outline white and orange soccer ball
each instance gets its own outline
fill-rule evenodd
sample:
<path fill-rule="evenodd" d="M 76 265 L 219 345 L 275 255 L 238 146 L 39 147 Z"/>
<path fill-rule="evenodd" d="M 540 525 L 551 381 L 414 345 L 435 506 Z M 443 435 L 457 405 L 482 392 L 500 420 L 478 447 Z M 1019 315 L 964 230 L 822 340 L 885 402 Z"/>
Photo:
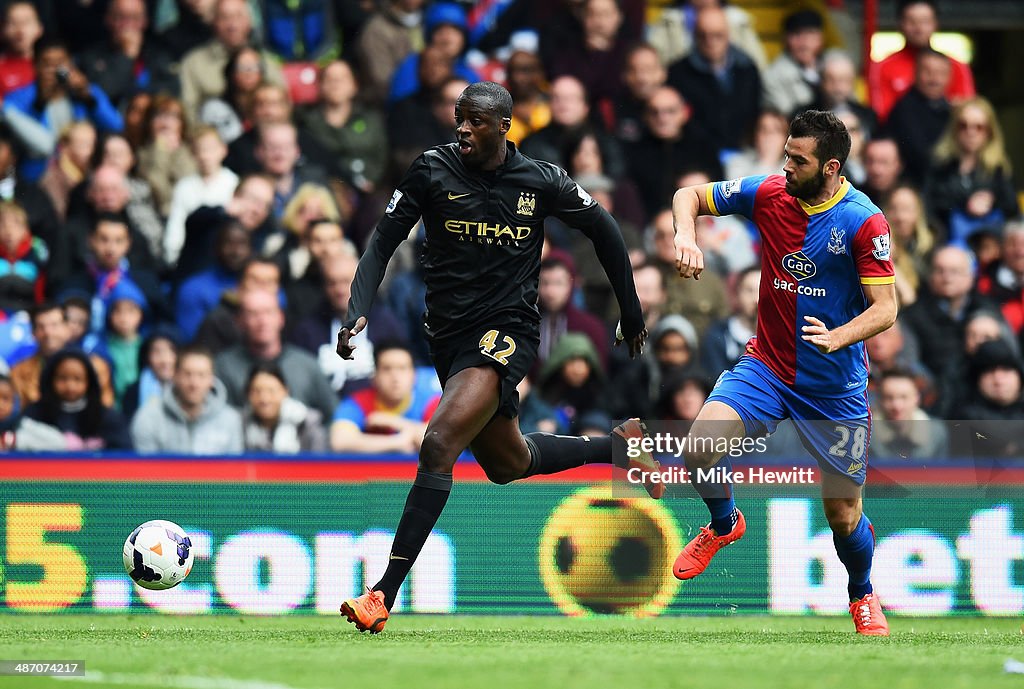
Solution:
<path fill-rule="evenodd" d="M 178 525 L 166 520 L 152 520 L 144 523 L 132 531 L 124 543 L 123 560 L 126 571 L 135 583 L 144 588 L 152 590 L 162 590 L 171 588 L 182 582 L 188 575 L 192 568 L 194 558 L 191 541 L 186 532 Z"/>

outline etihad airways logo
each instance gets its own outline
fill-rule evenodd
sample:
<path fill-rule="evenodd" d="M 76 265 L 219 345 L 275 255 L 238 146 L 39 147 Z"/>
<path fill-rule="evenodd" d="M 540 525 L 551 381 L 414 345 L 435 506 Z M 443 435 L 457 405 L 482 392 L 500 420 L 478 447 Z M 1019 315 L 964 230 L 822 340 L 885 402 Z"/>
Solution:
<path fill-rule="evenodd" d="M 449 219 L 444 222 L 444 226 L 447 231 L 459 235 L 461 240 L 475 241 L 479 243 L 505 245 L 527 239 L 532 232 L 532 228 L 528 226 L 512 226 L 488 222 Z"/>

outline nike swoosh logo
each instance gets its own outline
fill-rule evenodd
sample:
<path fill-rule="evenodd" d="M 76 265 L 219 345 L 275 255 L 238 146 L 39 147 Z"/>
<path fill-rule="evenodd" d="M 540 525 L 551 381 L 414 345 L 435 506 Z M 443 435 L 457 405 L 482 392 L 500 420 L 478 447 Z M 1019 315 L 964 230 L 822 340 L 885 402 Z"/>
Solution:
<path fill-rule="evenodd" d="M 390 555 L 389 559 L 392 560 L 404 560 L 408 561 L 409 559 L 410 558 L 400 556 Z"/>
<path fill-rule="evenodd" d="M 450 192 L 448 194 L 448 199 L 450 200 L 454 200 L 462 198 L 470 195 L 470 193 L 458 194 L 454 194 Z"/>

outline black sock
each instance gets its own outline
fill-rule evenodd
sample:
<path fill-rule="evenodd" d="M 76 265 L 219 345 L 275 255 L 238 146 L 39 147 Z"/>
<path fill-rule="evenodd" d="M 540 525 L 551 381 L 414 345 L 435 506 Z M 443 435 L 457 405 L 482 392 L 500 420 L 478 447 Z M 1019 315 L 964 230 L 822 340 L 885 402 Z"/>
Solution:
<path fill-rule="evenodd" d="M 433 473 L 420 470 L 409 492 L 403 513 L 397 528 L 387 569 L 379 582 L 371 588 L 384 592 L 385 604 L 389 611 L 394 604 L 398 591 L 408 574 L 446 503 L 452 487 L 452 473 Z"/>
<path fill-rule="evenodd" d="M 524 477 L 542 474 L 554 474 L 586 464 L 598 463 L 611 464 L 613 460 L 612 437 L 588 437 L 564 436 L 537 432 L 523 436 L 531 454 L 531 465 Z"/>

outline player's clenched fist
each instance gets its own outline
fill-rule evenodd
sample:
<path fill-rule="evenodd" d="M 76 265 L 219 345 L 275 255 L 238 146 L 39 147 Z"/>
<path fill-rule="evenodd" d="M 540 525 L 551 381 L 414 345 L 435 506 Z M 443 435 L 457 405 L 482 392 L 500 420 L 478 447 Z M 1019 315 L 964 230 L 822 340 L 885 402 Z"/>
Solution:
<path fill-rule="evenodd" d="M 350 331 L 348 328 L 343 327 L 339 330 L 337 347 L 336 349 L 337 353 L 341 358 L 349 360 L 353 358 L 353 353 L 356 348 L 355 345 L 350 344 L 351 339 L 365 328 L 367 321 L 365 317 L 360 316 Z"/>

